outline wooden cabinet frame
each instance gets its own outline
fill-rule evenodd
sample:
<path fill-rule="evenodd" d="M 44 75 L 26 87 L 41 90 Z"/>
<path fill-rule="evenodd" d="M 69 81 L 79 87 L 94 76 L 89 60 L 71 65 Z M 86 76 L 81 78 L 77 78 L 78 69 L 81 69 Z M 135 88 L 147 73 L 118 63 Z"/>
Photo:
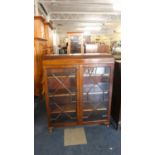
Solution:
<path fill-rule="evenodd" d="M 45 35 L 46 41 L 47 39 L 47 44 L 46 49 L 47 47 L 47 54 L 53 54 L 53 44 L 52 31 L 53 28 L 49 22 L 44 22 Z"/>
<path fill-rule="evenodd" d="M 112 56 L 106 55 L 87 55 L 71 56 L 65 55 L 67 56 L 57 56 L 48 55 L 44 56 L 43 66 L 44 76 L 44 85 L 46 100 L 46 107 L 48 118 L 48 127 L 50 131 L 52 127 L 65 126 L 71 125 L 72 126 L 88 124 L 104 124 L 109 125 L 110 121 L 111 105 L 112 90 L 113 78 L 114 63 L 114 59 Z M 53 81 L 53 85 L 50 84 L 48 80 L 49 76 L 49 71 L 52 76 L 56 76 L 63 78 L 57 73 L 62 73 L 66 74 L 71 72 L 67 71 L 71 69 L 75 69 L 76 92 L 75 96 L 77 97 L 75 101 L 76 106 L 76 110 L 74 110 L 76 114 L 76 119 L 70 122 L 56 122 L 58 121 L 54 122 L 51 121 L 52 113 L 52 109 L 50 109 L 50 104 L 53 103 L 48 100 L 50 100 L 49 93 L 49 85 L 51 85 L 52 89 L 57 91 L 55 87 L 56 83 L 55 85 Z M 87 69 L 93 68 L 106 70 L 104 69 L 107 67 L 109 68 L 109 72 L 107 80 L 108 86 L 107 105 L 107 109 L 105 113 L 107 117 L 96 119 L 94 120 L 90 118 L 90 120 L 84 120 L 84 111 L 85 113 L 84 104 L 84 97 L 83 97 L 85 93 L 84 90 L 84 78 L 86 78 L 86 82 L 88 77 L 91 79 L 92 77 L 96 76 L 100 78 L 100 73 L 99 75 L 95 74 L 95 75 L 91 77 L 92 76 L 85 75 L 84 71 L 85 67 Z M 96 111 L 97 112 L 97 116 L 98 112 L 102 113 L 102 111 L 98 111 L 97 109 L 94 110 L 93 108 L 89 107 L 86 111 L 90 112 L 91 109 L 92 113 Z M 67 76 L 69 80 L 74 77 L 72 74 L 68 74 Z M 61 100 L 61 104 L 66 101 Z M 102 81 L 98 81 L 96 82 L 102 83 Z M 71 105 L 69 102 L 66 104 Z M 72 86 L 72 82 L 71 85 L 69 88 Z M 64 85 L 68 82 L 64 83 Z M 95 106 L 96 102 L 94 102 Z M 55 102 L 57 101 L 52 101 Z M 102 105 L 102 100 L 101 103 Z"/>

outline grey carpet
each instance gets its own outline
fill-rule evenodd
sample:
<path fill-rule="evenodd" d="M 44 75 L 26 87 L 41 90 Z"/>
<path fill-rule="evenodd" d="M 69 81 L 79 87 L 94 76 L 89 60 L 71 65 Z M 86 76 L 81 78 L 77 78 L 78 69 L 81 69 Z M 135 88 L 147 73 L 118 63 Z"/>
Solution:
<path fill-rule="evenodd" d="M 47 118 L 44 105 L 42 106 L 39 111 L 37 115 L 35 116 L 34 133 L 34 155 L 121 155 L 121 131 L 119 130 L 115 130 L 111 125 L 108 129 L 107 127 L 103 125 L 89 126 L 84 126 L 87 140 L 87 144 L 85 145 L 65 146 L 64 145 L 64 128 L 55 128 L 52 134 L 49 134 L 47 128 Z"/>

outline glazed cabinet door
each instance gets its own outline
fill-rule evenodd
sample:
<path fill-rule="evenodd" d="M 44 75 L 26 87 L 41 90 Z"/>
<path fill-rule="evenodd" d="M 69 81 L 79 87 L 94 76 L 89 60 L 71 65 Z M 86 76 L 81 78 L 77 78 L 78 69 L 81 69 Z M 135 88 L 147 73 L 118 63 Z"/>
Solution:
<path fill-rule="evenodd" d="M 46 107 L 47 109 L 49 122 L 54 125 L 56 123 L 62 123 L 64 126 L 64 123 L 69 123 L 76 122 L 77 120 L 77 104 L 78 100 L 77 95 L 78 90 L 77 83 L 78 68 L 76 67 L 68 66 L 59 66 L 55 67 L 53 66 L 49 66 L 44 68 L 44 72 L 46 84 L 46 88 L 45 92 L 46 96 Z"/>
<path fill-rule="evenodd" d="M 101 121 L 109 119 L 110 110 L 111 100 L 111 91 L 112 87 L 111 80 L 112 82 L 111 74 L 112 70 L 111 66 L 100 64 L 102 65 L 84 65 L 83 69 L 83 73 L 82 100 L 82 108 L 83 114 L 82 118 L 83 122 L 94 121 Z"/>

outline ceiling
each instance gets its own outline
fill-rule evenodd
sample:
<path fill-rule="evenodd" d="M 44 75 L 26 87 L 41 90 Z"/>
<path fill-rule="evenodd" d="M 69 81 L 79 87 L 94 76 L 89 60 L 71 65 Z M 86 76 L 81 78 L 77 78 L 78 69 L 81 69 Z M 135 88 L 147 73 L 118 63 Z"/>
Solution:
<path fill-rule="evenodd" d="M 78 32 L 90 31 L 96 33 L 105 33 L 110 34 L 118 30 L 116 29 L 120 29 L 121 18 L 121 14 L 120 10 L 118 10 L 114 9 L 114 3 L 118 5 L 120 4 L 120 0 L 39 0 L 39 2 L 42 6 L 42 9 L 47 16 L 49 21 L 52 21 L 54 26 L 57 30 L 57 31 L 61 33 L 70 32 L 80 31 Z"/>

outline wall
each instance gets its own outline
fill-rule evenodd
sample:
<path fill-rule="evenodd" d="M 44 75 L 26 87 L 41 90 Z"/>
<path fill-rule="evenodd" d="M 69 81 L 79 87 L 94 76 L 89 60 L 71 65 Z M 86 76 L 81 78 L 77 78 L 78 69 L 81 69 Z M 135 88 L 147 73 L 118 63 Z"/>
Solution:
<path fill-rule="evenodd" d="M 53 38 L 53 46 L 54 54 L 58 54 L 58 50 L 59 40 L 59 36 L 56 31 L 57 30 L 53 30 L 52 36 Z"/>

